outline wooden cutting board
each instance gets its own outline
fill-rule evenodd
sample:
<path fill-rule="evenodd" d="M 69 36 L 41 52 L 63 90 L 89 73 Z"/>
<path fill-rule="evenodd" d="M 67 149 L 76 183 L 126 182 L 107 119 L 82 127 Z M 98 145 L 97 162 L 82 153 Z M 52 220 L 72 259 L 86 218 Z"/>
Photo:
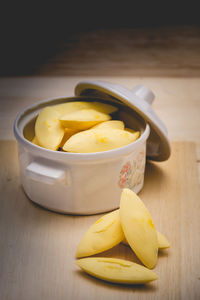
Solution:
<path fill-rule="evenodd" d="M 82 272 L 75 264 L 75 254 L 76 248 L 82 236 L 91 224 L 98 219 L 101 215 L 89 216 L 73 216 L 54 213 L 46 210 L 32 203 L 26 196 L 21 188 L 18 173 L 17 147 L 14 141 L 0 142 L 0 172 L 1 176 L 0 215 L 0 300 L 31 300 L 92 299 L 98 300 L 103 299 L 107 300 L 118 299 L 175 299 L 200 299 L 200 236 L 199 232 L 200 208 L 200 196 L 197 171 L 195 144 L 187 142 L 177 142 L 172 145 L 172 155 L 167 162 L 147 164 L 144 188 L 139 195 L 148 208 L 158 229 L 167 236 L 171 244 L 171 249 L 160 251 L 158 261 L 154 270 L 159 276 L 158 280 L 147 285 L 141 286 L 123 286 L 104 282 L 91 277 Z M 100 255 L 103 256 L 117 257 L 137 261 L 136 257 L 129 248 L 123 245 L 119 245 L 114 248 Z"/>

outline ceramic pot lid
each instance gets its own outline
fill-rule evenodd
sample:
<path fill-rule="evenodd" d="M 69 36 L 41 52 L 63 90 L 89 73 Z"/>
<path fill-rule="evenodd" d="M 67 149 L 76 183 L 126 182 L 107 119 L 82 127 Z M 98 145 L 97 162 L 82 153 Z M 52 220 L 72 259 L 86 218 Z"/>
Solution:
<path fill-rule="evenodd" d="M 145 119 L 150 126 L 151 130 L 150 135 L 147 141 L 147 158 L 152 160 L 159 161 L 164 161 L 168 159 L 171 153 L 171 149 L 167 131 L 166 127 L 154 111 L 151 106 L 155 96 L 151 90 L 145 86 L 141 85 L 136 86 L 132 91 L 120 85 L 102 81 L 82 81 L 76 85 L 75 90 L 75 96 L 93 96 L 108 99 L 115 99 L 130 107 L 141 116 Z"/>

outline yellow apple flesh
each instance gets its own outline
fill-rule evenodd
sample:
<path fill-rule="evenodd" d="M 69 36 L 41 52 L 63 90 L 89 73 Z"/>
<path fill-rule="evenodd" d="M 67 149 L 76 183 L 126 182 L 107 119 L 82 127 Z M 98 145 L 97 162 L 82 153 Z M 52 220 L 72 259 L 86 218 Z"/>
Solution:
<path fill-rule="evenodd" d="M 136 194 L 131 190 L 126 188 L 122 190 L 120 202 L 120 219 L 124 234 L 128 243 L 134 252 L 144 265 L 150 269 L 154 267 L 157 261 L 158 249 L 158 241 L 156 229 L 151 216 L 149 212 L 144 204 Z"/>
<path fill-rule="evenodd" d="M 118 244 L 122 241 L 124 236 L 121 225 L 119 215 L 119 210 L 116 210 L 103 216 L 93 224 L 90 227 L 83 237 L 78 246 L 76 254 L 77 257 L 81 257 L 93 255 L 107 250 L 113 247 Z"/>
<path fill-rule="evenodd" d="M 70 128 L 80 130 L 86 130 L 96 125 L 97 124 L 107 120 L 111 119 L 110 115 L 103 113 L 97 111 L 93 109 L 83 109 L 70 113 L 69 113 L 60 117 L 60 121 L 63 127 L 68 128 Z"/>
<path fill-rule="evenodd" d="M 87 273 L 102 280 L 114 283 L 127 284 L 143 284 L 158 279 L 157 274 L 141 265 L 137 264 L 133 262 L 121 259 L 113 258 L 93 257 L 88 258 L 83 258 L 76 261 L 77 265 Z"/>
<path fill-rule="evenodd" d="M 36 120 L 35 127 L 35 134 L 37 139 L 40 146 L 51 150 L 57 150 L 59 147 L 62 139 L 64 135 L 64 129 L 61 125 L 59 120 L 59 116 L 58 112 L 51 107 L 45 107 L 39 114 Z"/>
<path fill-rule="evenodd" d="M 67 141 L 63 147 L 64 151 L 80 153 L 84 153 L 101 152 L 110 150 L 118 148 L 129 144 L 133 142 L 137 139 L 137 133 L 132 134 L 132 133 L 119 129 L 91 129 L 86 131 L 80 132 L 74 135 Z"/>

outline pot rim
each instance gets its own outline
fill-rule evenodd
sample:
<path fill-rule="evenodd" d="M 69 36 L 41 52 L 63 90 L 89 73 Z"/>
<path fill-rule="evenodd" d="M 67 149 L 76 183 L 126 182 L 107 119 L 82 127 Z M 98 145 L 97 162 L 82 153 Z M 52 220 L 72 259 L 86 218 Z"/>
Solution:
<path fill-rule="evenodd" d="M 145 122 L 146 127 L 145 127 L 144 131 L 137 140 L 127 145 L 114 149 L 101 152 L 83 153 L 73 153 L 67 152 L 55 151 L 38 146 L 34 144 L 24 137 L 23 133 L 19 130 L 18 126 L 20 120 L 27 111 L 33 109 L 42 104 L 61 99 L 66 99 L 85 98 L 87 97 L 68 97 L 65 96 L 61 97 L 55 97 L 46 99 L 33 104 L 28 106 L 19 113 L 15 119 L 13 129 L 16 140 L 30 151 L 36 153 L 40 156 L 47 158 L 54 159 L 70 160 L 92 160 L 109 158 L 113 158 L 117 156 L 122 154 L 126 154 L 133 151 L 133 149 L 138 147 L 142 143 L 146 142 L 146 141 L 149 136 L 150 132 L 150 128 L 149 123 Z"/>

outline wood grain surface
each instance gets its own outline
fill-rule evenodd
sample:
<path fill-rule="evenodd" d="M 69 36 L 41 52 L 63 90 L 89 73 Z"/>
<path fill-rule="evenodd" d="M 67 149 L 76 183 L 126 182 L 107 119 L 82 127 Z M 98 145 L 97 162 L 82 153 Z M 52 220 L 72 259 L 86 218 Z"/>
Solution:
<path fill-rule="evenodd" d="M 124 286 L 103 282 L 83 273 L 75 264 L 75 253 L 77 245 L 88 226 L 98 219 L 101 215 L 87 216 L 75 216 L 58 214 L 44 209 L 32 203 L 25 195 L 20 185 L 16 142 L 12 141 L 0 141 L 0 148 L 1 204 L 0 215 L 0 300 L 25 300 L 46 299 L 51 300 L 78 299 L 164 299 L 185 299 L 200 299 L 200 260 L 199 251 L 200 241 L 199 230 L 200 208 L 199 196 L 200 196 L 198 181 L 195 144 L 188 142 L 175 142 L 172 146 L 172 155 L 168 161 L 160 163 L 147 163 L 144 187 L 139 195 L 148 208 L 158 229 L 167 236 L 171 244 L 171 249 L 160 251 L 155 271 L 160 276 L 157 281 L 144 286 Z M 138 261 L 130 249 L 123 245 L 119 245 L 101 254 L 103 256 L 118 257 Z"/>
<path fill-rule="evenodd" d="M 35 66 L 35 74 L 45 76 L 135 76 L 166 77 L 170 76 L 177 77 L 196 77 L 200 75 L 200 28 L 197 26 L 159 26 L 161 27 L 139 28 L 114 28 L 96 29 L 84 32 L 74 33 L 67 39 L 59 44 L 57 48 L 56 55 L 52 55 L 45 63 Z"/>

